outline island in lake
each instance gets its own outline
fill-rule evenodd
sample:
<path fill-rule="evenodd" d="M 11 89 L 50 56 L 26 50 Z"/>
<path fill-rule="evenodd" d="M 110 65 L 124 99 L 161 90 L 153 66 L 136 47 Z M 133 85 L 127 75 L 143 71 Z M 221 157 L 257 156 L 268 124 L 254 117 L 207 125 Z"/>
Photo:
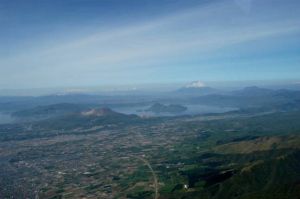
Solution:
<path fill-rule="evenodd" d="M 169 113 L 173 114 L 185 112 L 187 109 L 187 107 L 181 105 L 175 104 L 165 105 L 160 103 L 156 103 L 152 105 L 152 106 L 145 110 L 145 111 L 150 112 L 157 113 L 155 114 L 164 113 Z"/>

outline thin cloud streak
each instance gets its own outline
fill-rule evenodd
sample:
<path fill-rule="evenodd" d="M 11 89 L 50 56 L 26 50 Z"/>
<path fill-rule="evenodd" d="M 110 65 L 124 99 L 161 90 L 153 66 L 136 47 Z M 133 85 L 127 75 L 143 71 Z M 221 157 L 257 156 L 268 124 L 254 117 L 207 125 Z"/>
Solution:
<path fill-rule="evenodd" d="M 120 76 L 129 69 L 139 64 L 143 67 L 154 62 L 159 66 L 159 60 L 171 60 L 175 56 L 181 57 L 185 59 L 192 53 L 196 52 L 205 59 L 207 55 L 231 46 L 245 43 L 253 41 L 264 40 L 272 42 L 273 37 L 281 38 L 287 35 L 300 32 L 300 24 L 298 16 L 294 17 L 289 15 L 289 13 L 268 16 L 268 11 L 266 14 L 250 12 L 255 9 L 255 1 L 235 1 L 229 2 L 214 3 L 186 10 L 181 12 L 150 20 L 138 24 L 132 23 L 120 27 L 103 30 L 93 34 L 89 34 L 80 38 L 75 38 L 63 43 L 50 39 L 49 44 L 44 47 L 39 46 L 40 41 L 33 41 L 30 50 L 24 49 L 10 57 L 1 61 L 6 68 L 4 72 L 14 77 L 22 77 L 23 73 L 14 75 L 17 68 L 19 72 L 24 72 L 30 77 L 37 77 L 42 79 L 46 76 L 54 76 L 59 73 L 62 79 L 66 75 L 79 76 L 83 73 L 92 75 L 99 74 L 99 76 L 110 73 L 120 73 Z M 69 34 L 72 39 L 72 33 L 67 32 L 64 34 Z M 34 73 L 28 73 L 28 70 L 34 70 Z"/>
<path fill-rule="evenodd" d="M 46 52 L 33 52 L 34 56 L 26 55 L 33 64 L 43 64 L 47 65 L 51 63 L 55 65 L 74 65 L 75 63 L 82 64 L 99 64 L 98 66 L 110 64 L 123 64 L 119 67 L 123 67 L 128 63 L 124 63 L 141 59 L 150 58 L 170 56 L 174 53 L 197 50 L 199 52 L 207 52 L 231 45 L 264 38 L 272 36 L 278 36 L 300 31 L 299 21 L 287 23 L 283 22 L 275 22 L 268 24 L 255 24 L 251 25 L 245 24 L 225 29 L 215 29 L 210 32 L 200 31 L 206 27 L 192 28 L 191 30 L 181 31 L 179 36 L 175 37 L 177 33 L 172 33 L 173 29 L 169 29 L 150 35 L 152 31 L 157 31 L 157 25 L 152 25 L 151 28 L 142 26 L 132 27 L 100 36 L 92 36 L 70 44 L 58 47 L 54 49 L 46 50 Z M 24 59 L 17 58 L 18 62 L 24 62 Z M 38 63 L 33 63 L 35 59 Z"/>

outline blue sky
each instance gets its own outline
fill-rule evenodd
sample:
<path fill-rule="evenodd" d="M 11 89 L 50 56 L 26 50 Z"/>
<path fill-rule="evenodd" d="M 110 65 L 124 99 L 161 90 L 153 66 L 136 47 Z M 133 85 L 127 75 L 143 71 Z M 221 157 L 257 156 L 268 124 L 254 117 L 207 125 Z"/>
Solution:
<path fill-rule="evenodd" d="M 300 76 L 300 1 L 296 0 L 165 0 L 8 0 L 0 0 L 0 89 L 62 87 L 120 85 L 159 84 L 185 82 L 200 80 L 205 82 L 244 81 L 282 81 L 299 82 Z"/>

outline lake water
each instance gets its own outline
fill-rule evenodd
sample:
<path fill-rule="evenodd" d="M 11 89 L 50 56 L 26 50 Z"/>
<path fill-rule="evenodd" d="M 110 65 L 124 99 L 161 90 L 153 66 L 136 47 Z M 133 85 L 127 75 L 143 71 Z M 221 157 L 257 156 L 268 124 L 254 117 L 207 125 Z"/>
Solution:
<path fill-rule="evenodd" d="M 142 106 L 122 107 L 117 107 L 113 108 L 114 111 L 126 114 L 131 114 L 151 116 L 169 116 L 188 115 L 206 114 L 209 113 L 222 113 L 230 111 L 238 110 L 237 108 L 227 107 L 208 106 L 204 105 L 182 105 L 188 108 L 187 109 L 187 110 L 181 113 L 175 114 L 164 113 L 156 114 L 155 113 L 142 111 L 147 109 L 151 106 Z"/>

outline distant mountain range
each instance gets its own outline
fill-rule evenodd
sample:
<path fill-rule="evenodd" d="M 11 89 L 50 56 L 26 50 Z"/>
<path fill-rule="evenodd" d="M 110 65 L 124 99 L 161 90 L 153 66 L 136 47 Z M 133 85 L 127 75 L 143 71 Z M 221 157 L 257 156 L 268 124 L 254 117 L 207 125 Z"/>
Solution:
<path fill-rule="evenodd" d="M 179 89 L 175 92 L 179 94 L 192 95 L 206 95 L 211 94 L 218 93 L 218 90 L 210 87 L 202 87 L 198 88 L 188 87 L 184 87 Z"/>
<path fill-rule="evenodd" d="M 174 92 L 178 94 L 191 95 L 205 95 L 212 94 L 220 92 L 219 90 L 206 86 L 205 85 L 205 84 L 200 81 L 194 81 L 179 89 Z"/>
<path fill-rule="evenodd" d="M 242 109 L 257 108 L 267 110 L 296 110 L 300 109 L 300 91 L 283 89 L 277 90 L 262 88 L 255 86 L 233 91 L 224 91 L 209 87 L 200 82 L 193 82 L 173 92 L 165 93 L 158 93 L 150 95 L 130 96 L 132 95 L 116 96 L 84 95 L 63 95 L 32 97 L 0 97 L 0 112 L 12 113 L 14 117 L 30 119 L 42 119 L 90 110 L 90 115 L 101 115 L 97 109 L 100 107 L 107 107 L 115 110 L 119 107 L 134 107 L 143 106 L 143 110 L 151 106 L 147 111 L 158 113 L 168 113 L 183 112 L 186 110 L 185 106 L 192 105 L 204 105 L 220 107 L 232 107 Z M 141 108 L 135 108 L 136 111 Z M 93 111 L 90 109 L 96 109 Z"/>
<path fill-rule="evenodd" d="M 283 90 L 275 90 L 256 87 L 246 87 L 246 88 L 239 90 L 225 93 L 221 94 L 214 94 L 190 98 L 191 101 L 195 103 L 218 106 L 237 107 L 242 109 L 255 108 L 263 109 L 268 110 L 296 110 L 300 109 L 300 91 L 287 90 L 281 89 Z"/>

